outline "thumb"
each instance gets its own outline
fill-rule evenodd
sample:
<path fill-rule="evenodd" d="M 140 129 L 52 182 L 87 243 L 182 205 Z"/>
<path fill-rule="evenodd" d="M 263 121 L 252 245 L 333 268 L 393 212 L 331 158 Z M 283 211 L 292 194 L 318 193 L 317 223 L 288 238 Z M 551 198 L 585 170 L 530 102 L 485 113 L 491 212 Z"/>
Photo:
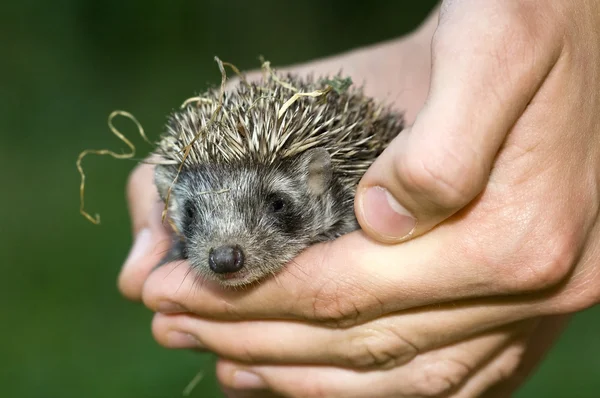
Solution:
<path fill-rule="evenodd" d="M 507 134 L 526 107 L 558 58 L 560 47 L 555 51 L 550 47 L 553 43 L 548 39 L 546 49 L 536 36 L 535 27 L 527 26 L 524 18 L 512 15 L 513 10 L 503 8 L 509 2 L 499 1 L 483 2 L 466 0 L 442 6 L 439 24 L 432 43 L 432 72 L 430 89 L 426 103 L 412 126 L 400 134 L 372 165 L 362 178 L 357 190 L 355 208 L 358 220 L 364 231 L 378 241 L 389 243 L 399 242 L 424 233 L 472 201 L 486 185 L 495 157 Z"/>

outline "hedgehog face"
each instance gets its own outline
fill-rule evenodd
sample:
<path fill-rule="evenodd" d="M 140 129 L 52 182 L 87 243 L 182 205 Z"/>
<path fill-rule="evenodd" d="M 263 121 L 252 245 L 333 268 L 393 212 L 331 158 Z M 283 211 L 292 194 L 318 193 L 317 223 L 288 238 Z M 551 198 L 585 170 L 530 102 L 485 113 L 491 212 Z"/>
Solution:
<path fill-rule="evenodd" d="M 183 170 L 173 188 L 169 203 L 169 214 L 180 233 L 182 241 L 178 257 L 189 260 L 190 264 L 203 278 L 215 280 L 226 286 L 238 286 L 251 283 L 278 271 L 301 251 L 313 243 L 333 238 L 356 228 L 356 223 L 339 223 L 340 219 L 348 219 L 347 209 L 352 210 L 352 193 L 345 192 L 335 181 L 328 153 L 322 149 L 312 149 L 290 160 L 275 164 L 266 165 L 262 164 L 220 163 L 199 165 Z M 175 169 L 159 165 L 156 172 L 156 183 L 162 196 L 166 198 L 166 191 L 173 181 Z"/>

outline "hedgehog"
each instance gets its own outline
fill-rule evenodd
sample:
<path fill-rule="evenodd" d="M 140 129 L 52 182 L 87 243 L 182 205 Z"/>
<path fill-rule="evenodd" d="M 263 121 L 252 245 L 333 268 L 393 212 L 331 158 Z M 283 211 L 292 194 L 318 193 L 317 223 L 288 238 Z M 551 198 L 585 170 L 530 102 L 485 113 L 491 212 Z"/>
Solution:
<path fill-rule="evenodd" d="M 339 74 L 331 78 L 282 74 L 269 70 L 259 82 L 249 82 L 243 77 L 230 90 L 212 89 L 186 103 L 170 115 L 164 132 L 153 154 L 157 159 L 154 175 L 155 183 L 173 231 L 173 245 L 160 264 L 185 259 L 201 279 L 215 281 L 226 287 L 239 287 L 253 284 L 278 272 L 309 246 L 336 238 L 360 228 L 355 216 L 353 203 L 357 185 L 366 170 L 404 126 L 403 114 L 364 95 L 362 87 L 348 86 L 351 81 Z"/>

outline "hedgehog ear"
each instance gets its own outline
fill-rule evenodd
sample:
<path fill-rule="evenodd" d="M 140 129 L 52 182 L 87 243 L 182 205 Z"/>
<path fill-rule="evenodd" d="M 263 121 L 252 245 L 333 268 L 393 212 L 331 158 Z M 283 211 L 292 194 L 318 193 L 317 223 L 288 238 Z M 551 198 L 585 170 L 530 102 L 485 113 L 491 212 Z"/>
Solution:
<path fill-rule="evenodd" d="M 321 195 L 326 191 L 330 184 L 332 179 L 332 169 L 331 158 L 328 152 L 323 148 L 316 148 L 308 150 L 301 155 L 300 163 L 303 171 L 302 175 L 305 176 L 308 189 L 310 193 L 317 196 Z"/>
<path fill-rule="evenodd" d="M 166 201 L 167 193 L 172 184 L 178 170 L 171 166 L 158 165 L 155 167 L 154 178 L 155 184 L 157 188 L 160 197 L 163 201 Z"/>

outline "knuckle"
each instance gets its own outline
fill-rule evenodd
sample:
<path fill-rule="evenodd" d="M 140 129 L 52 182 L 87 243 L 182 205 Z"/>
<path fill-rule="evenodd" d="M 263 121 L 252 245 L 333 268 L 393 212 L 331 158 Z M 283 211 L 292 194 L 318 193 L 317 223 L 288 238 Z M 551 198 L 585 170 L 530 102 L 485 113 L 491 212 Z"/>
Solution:
<path fill-rule="evenodd" d="M 331 275 L 331 277 L 324 278 L 308 296 L 311 302 L 311 309 L 312 313 L 307 315 L 318 321 L 336 328 L 347 328 L 355 325 L 365 318 L 368 312 L 379 311 L 381 303 L 361 286 L 359 281 L 346 280 L 338 275 Z"/>
<path fill-rule="evenodd" d="M 559 284 L 567 278 L 579 255 L 580 245 L 577 235 L 565 233 L 561 233 L 557 231 L 551 237 L 534 247 L 530 244 L 524 247 L 528 253 L 523 253 L 522 257 L 527 261 L 523 262 L 520 261 L 516 263 L 516 273 L 517 289 L 523 291 L 549 289 Z"/>
<path fill-rule="evenodd" d="M 523 357 L 524 351 L 524 347 L 520 347 L 512 353 L 509 357 L 499 362 L 495 369 L 491 371 L 495 373 L 491 375 L 491 379 L 496 383 L 508 380 L 514 377 L 515 373 L 518 369 Z"/>
<path fill-rule="evenodd" d="M 412 191 L 430 201 L 443 208 L 454 209 L 462 206 L 470 201 L 477 193 L 480 186 L 484 183 L 487 169 L 482 163 L 480 157 L 475 150 L 468 156 L 460 156 L 446 146 L 434 148 L 432 155 L 428 159 L 418 156 L 408 156 L 399 173 L 407 183 L 407 190 Z"/>
<path fill-rule="evenodd" d="M 415 391 L 415 395 L 425 397 L 445 397 L 453 393 L 456 389 L 460 387 L 473 370 L 470 367 L 459 361 L 451 359 L 446 359 L 442 360 L 438 360 L 423 367 L 421 373 L 415 373 L 416 378 L 413 383 Z"/>
<path fill-rule="evenodd" d="M 519 206 L 505 206 L 500 213 L 479 225 L 478 233 L 470 235 L 460 242 L 458 252 L 466 256 L 474 263 L 480 264 L 488 277 L 489 287 L 499 292 L 508 293 L 518 293 L 540 291 L 552 288 L 562 283 L 568 278 L 580 256 L 583 243 L 581 227 L 574 223 L 567 227 L 548 222 L 554 218 L 552 209 L 535 210 L 537 205 L 524 209 Z"/>
<path fill-rule="evenodd" d="M 600 289 L 597 288 L 600 284 L 600 265 L 596 259 L 585 259 L 580 271 L 570 281 L 563 294 L 556 297 L 553 303 L 553 308 L 557 311 L 563 313 L 573 313 L 585 310 L 599 303 L 600 303 Z"/>
<path fill-rule="evenodd" d="M 224 347 L 226 352 L 221 353 L 227 355 L 231 358 L 245 363 L 254 364 L 260 362 L 261 359 L 257 352 L 262 352 L 257 347 L 238 340 L 239 341 L 230 342 L 231 345 Z"/>
<path fill-rule="evenodd" d="M 349 364 L 355 368 L 366 368 L 389 369 L 399 366 L 409 361 L 417 355 L 418 351 L 416 346 L 403 337 L 391 330 L 382 330 L 375 328 L 370 328 L 366 329 L 362 329 L 360 333 L 351 338 L 349 345 L 344 350 L 344 363 Z"/>
<path fill-rule="evenodd" d="M 502 383 L 510 380 L 511 383 L 519 382 L 518 385 L 526 379 L 527 373 L 520 368 L 525 352 L 525 345 L 521 343 L 510 347 L 499 357 L 493 360 L 490 365 L 483 372 L 490 386 L 496 386 Z"/>
<path fill-rule="evenodd" d="M 314 299 L 313 306 L 313 315 L 316 320 L 321 321 L 336 327 L 350 327 L 355 325 L 359 316 L 359 312 L 356 306 L 351 302 L 351 298 L 340 293 L 337 287 L 329 288 L 325 285 L 317 294 Z"/>

